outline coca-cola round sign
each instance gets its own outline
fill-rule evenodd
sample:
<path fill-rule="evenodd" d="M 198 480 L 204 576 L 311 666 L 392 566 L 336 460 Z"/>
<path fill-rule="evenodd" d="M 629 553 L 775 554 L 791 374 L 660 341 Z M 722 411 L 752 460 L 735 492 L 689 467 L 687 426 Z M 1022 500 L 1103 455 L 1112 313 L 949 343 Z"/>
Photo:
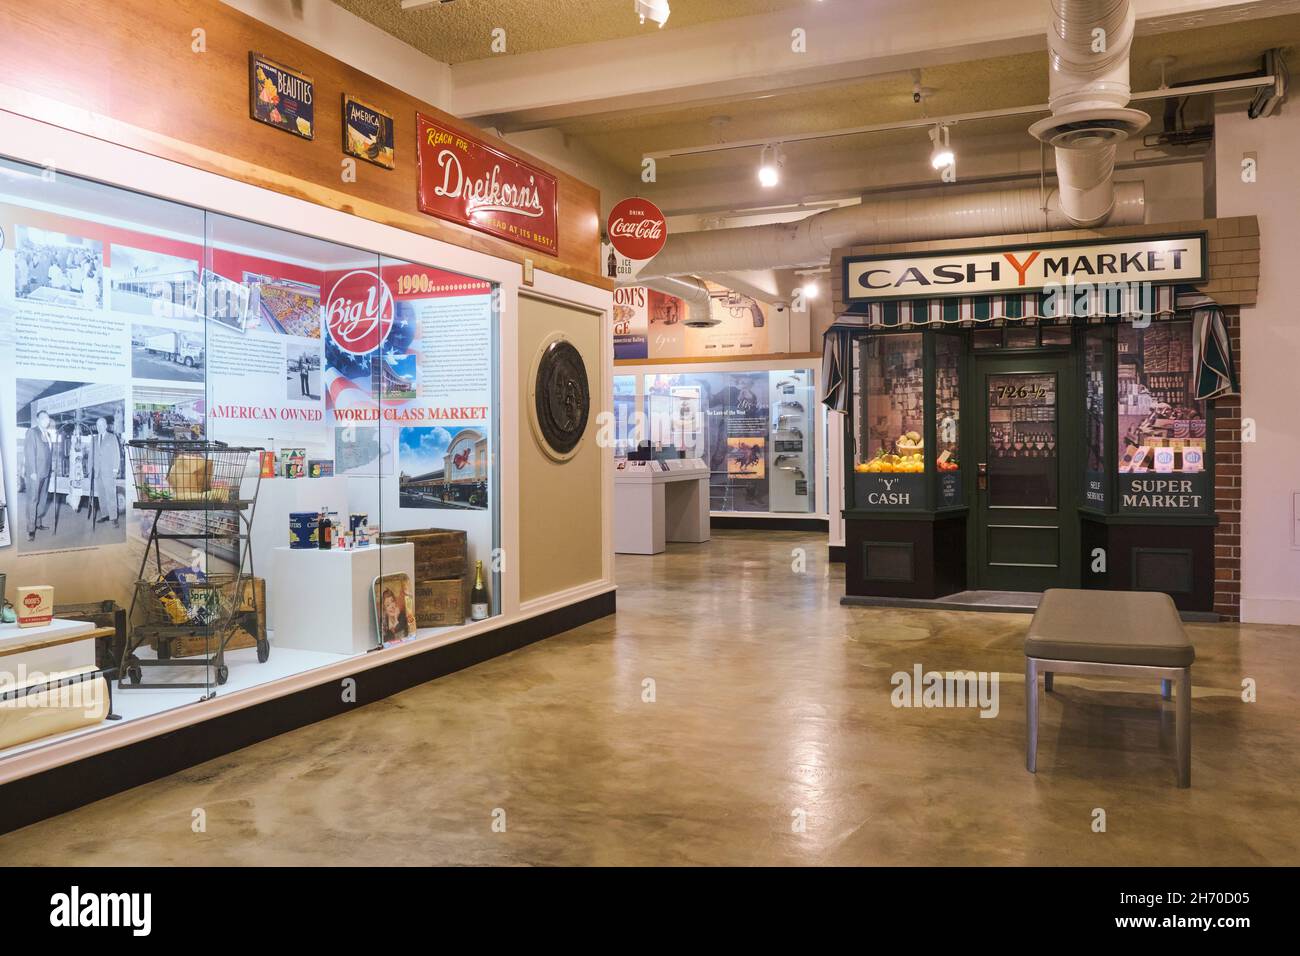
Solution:
<path fill-rule="evenodd" d="M 620 201 L 611 211 L 607 225 L 608 239 L 619 254 L 631 260 L 642 261 L 651 259 L 661 251 L 666 241 L 667 235 L 665 216 L 655 204 L 645 199 L 633 197 Z"/>
<path fill-rule="evenodd" d="M 354 354 L 363 355 L 376 351 L 386 340 L 394 320 L 394 301 L 390 288 L 373 271 L 355 270 L 342 275 L 330 290 L 326 305 L 326 322 L 331 338 L 339 348 Z"/>

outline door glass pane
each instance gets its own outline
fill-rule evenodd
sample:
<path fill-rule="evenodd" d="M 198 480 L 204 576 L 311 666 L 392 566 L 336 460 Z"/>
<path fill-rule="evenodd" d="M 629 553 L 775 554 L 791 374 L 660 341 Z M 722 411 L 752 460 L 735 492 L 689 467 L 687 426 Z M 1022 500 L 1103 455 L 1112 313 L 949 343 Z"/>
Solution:
<path fill-rule="evenodd" d="M 1056 507 L 1058 494 L 1057 437 L 1057 381 L 1054 373 L 1014 373 L 989 375 L 987 389 L 988 447 L 987 452 L 989 505 L 995 507 Z"/>

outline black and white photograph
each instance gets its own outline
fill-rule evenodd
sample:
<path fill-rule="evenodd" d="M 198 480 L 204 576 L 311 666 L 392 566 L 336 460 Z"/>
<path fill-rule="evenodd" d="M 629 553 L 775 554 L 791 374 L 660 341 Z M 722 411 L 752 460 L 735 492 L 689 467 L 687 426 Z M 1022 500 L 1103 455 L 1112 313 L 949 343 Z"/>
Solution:
<path fill-rule="evenodd" d="M 250 306 L 250 291 L 248 286 L 240 282 L 228 278 L 210 270 L 205 270 L 203 279 L 204 287 L 203 291 L 207 318 L 235 331 L 244 332 L 252 325 L 256 325 Z"/>
<path fill-rule="evenodd" d="M 193 318 L 200 315 L 200 269 L 197 260 L 184 258 L 114 243 L 110 245 L 110 307 L 115 311 L 154 316 L 161 319 L 170 317 Z"/>
<path fill-rule="evenodd" d="M 16 299 L 37 303 L 92 309 L 99 308 L 103 302 L 104 268 L 102 243 L 95 240 L 19 224 L 16 229 L 16 244 L 14 260 L 14 294 Z"/>
<path fill-rule="evenodd" d="M 5 438 L 10 431 L 3 418 L 5 411 L 4 405 L 0 403 L 0 548 L 6 548 L 12 545 L 13 541 L 12 525 L 13 517 L 9 504 L 8 492 L 7 488 L 9 480 L 8 463 Z M 0 602 L 3 602 L 3 594 L 0 594 Z"/>
<path fill-rule="evenodd" d="M 124 510 L 126 480 L 125 389 L 122 385 L 27 379 L 16 382 L 16 427 L 19 486 L 14 519 L 19 552 L 40 552 L 99 546 L 125 542 Z"/>
<path fill-rule="evenodd" d="M 132 326 L 132 374 L 134 378 L 200 383 L 204 381 L 205 340 L 202 332 L 150 325 L 137 324 Z"/>
<path fill-rule="evenodd" d="M 285 373 L 286 389 L 286 397 L 291 401 L 315 401 L 321 399 L 321 377 L 322 355 L 320 343 L 308 344 L 290 343 L 286 345 Z"/>

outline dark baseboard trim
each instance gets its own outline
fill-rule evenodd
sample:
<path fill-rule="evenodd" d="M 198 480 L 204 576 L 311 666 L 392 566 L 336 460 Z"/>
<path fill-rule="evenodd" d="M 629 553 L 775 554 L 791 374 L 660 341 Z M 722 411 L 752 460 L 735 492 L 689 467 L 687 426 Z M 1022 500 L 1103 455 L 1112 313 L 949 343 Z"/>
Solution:
<path fill-rule="evenodd" d="M 995 613 L 1033 614 L 1036 608 L 1019 605 L 1003 605 L 945 601 L 943 598 L 929 599 L 879 596 L 842 595 L 840 599 L 840 605 L 889 608 L 913 608 L 917 609 Z M 1179 611 L 1180 619 L 1187 623 L 1218 623 L 1223 619 L 1216 613 L 1193 611 Z"/>
<path fill-rule="evenodd" d="M 847 547 L 843 545 L 838 546 L 834 545 L 828 545 L 828 559 L 830 563 L 845 563 L 847 554 Z"/>
<path fill-rule="evenodd" d="M 725 530 L 816 531 L 828 532 L 828 522 L 827 518 L 807 517 L 797 517 L 761 518 L 744 516 L 743 513 L 723 516 L 715 515 L 711 516 L 710 523 L 712 529 Z"/>
<path fill-rule="evenodd" d="M 501 655 L 614 613 L 617 593 L 612 590 L 571 605 L 502 626 L 466 639 L 350 675 L 356 682 L 356 703 L 343 703 L 338 681 L 327 682 L 123 747 L 98 754 L 0 786 L 0 833 L 5 833 L 185 769 L 267 739 L 334 716 Z"/>

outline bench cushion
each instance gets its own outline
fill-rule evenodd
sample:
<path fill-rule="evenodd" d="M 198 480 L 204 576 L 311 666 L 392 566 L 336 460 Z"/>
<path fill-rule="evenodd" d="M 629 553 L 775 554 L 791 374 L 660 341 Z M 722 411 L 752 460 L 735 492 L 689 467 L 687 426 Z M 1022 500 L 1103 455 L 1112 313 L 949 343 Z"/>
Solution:
<path fill-rule="evenodd" d="M 1050 660 L 1166 667 L 1187 667 L 1194 662 L 1194 650 L 1182 626 L 1177 609 L 1169 596 L 1165 593 L 1094 590 L 1052 589 L 1045 592 L 1030 625 L 1024 647 L 1026 656 Z"/>

